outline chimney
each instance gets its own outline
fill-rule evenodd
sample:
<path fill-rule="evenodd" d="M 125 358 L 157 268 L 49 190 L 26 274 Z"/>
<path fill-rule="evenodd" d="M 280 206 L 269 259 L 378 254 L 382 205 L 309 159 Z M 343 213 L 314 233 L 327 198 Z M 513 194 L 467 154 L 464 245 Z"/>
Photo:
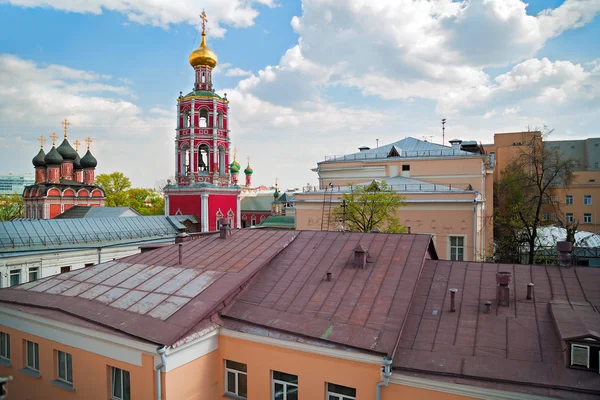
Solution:
<path fill-rule="evenodd" d="M 489 314 L 491 311 L 491 307 L 492 303 L 491 301 L 487 301 L 484 303 L 485 307 L 485 311 L 483 311 L 487 314 Z"/>
<path fill-rule="evenodd" d="M 359 243 L 354 249 L 354 266 L 358 268 L 363 268 L 363 270 L 366 266 L 367 258 L 367 250 L 363 245 Z"/>
<path fill-rule="evenodd" d="M 510 306 L 510 293 L 508 285 L 509 285 L 512 279 L 512 272 L 501 271 L 496 274 L 497 284 L 497 302 L 499 306 Z"/>
<path fill-rule="evenodd" d="M 175 238 L 175 244 L 184 242 L 189 235 L 188 234 L 184 232 L 181 232 L 177 234 Z"/>
<path fill-rule="evenodd" d="M 534 283 L 529 283 L 527 286 L 527 295 L 526 299 L 528 300 L 532 300 L 533 298 L 533 293 Z"/>
<path fill-rule="evenodd" d="M 220 238 L 222 239 L 226 239 L 228 231 L 229 224 L 229 220 L 225 218 L 221 218 L 219 221 L 220 227 Z"/>
<path fill-rule="evenodd" d="M 450 311 L 452 312 L 456 312 L 455 299 L 456 292 L 459 291 L 455 288 L 450 288 L 452 289 L 449 289 L 451 296 L 451 307 Z"/>
<path fill-rule="evenodd" d="M 184 244 L 180 243 L 178 245 L 178 264 L 182 264 L 183 252 L 183 245 Z"/>
<path fill-rule="evenodd" d="M 448 142 L 451 144 L 453 150 L 460 150 L 461 148 L 462 140 L 460 139 L 454 139 Z"/>
<path fill-rule="evenodd" d="M 572 250 L 572 243 L 568 241 L 557 241 L 556 247 L 558 254 L 558 260 L 559 266 L 566 267 L 571 266 L 571 258 L 570 254 Z"/>
<path fill-rule="evenodd" d="M 326 279 L 329 283 L 332 279 L 332 274 L 331 272 L 327 272 L 326 275 Z"/>

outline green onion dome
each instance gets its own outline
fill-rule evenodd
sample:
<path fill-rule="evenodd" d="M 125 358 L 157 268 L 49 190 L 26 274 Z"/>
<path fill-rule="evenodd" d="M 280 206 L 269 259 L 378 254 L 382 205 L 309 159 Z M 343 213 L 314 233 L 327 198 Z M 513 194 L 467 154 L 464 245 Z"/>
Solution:
<path fill-rule="evenodd" d="M 82 169 L 83 167 L 81 165 L 81 159 L 79 155 L 78 153 L 74 161 L 73 162 L 74 169 Z"/>
<path fill-rule="evenodd" d="M 32 162 L 35 167 L 45 167 L 46 165 L 45 158 L 45 154 L 42 148 L 40 150 L 36 156 L 32 159 Z"/>
<path fill-rule="evenodd" d="M 97 165 L 97 161 L 93 155 L 91 153 L 89 148 L 83 158 L 82 157 L 80 163 L 83 168 L 95 168 Z"/>
<path fill-rule="evenodd" d="M 251 175 L 253 174 L 253 170 L 250 166 L 249 164 L 245 169 L 244 172 L 247 175 Z"/>
<path fill-rule="evenodd" d="M 44 160 L 46 165 L 59 165 L 64 161 L 62 156 L 61 155 L 54 146 L 53 146 L 49 152 L 45 155 Z"/>
<path fill-rule="evenodd" d="M 63 160 L 68 161 L 74 161 L 78 154 L 77 153 L 70 144 L 66 138 L 65 138 L 61 144 L 57 149 L 58 153 L 62 156 Z"/>
<path fill-rule="evenodd" d="M 240 165 L 234 160 L 230 165 L 230 173 L 233 174 L 238 174 L 240 170 Z"/>

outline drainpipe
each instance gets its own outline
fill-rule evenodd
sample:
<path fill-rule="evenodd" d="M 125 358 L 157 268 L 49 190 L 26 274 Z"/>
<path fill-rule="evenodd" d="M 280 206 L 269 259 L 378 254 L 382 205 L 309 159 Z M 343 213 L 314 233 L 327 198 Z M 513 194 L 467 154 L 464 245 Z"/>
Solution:
<path fill-rule="evenodd" d="M 380 400 L 381 398 L 381 387 L 387 387 L 389 382 L 389 378 L 391 377 L 392 373 L 391 371 L 392 359 L 388 359 L 387 357 L 384 357 L 383 364 L 383 371 L 382 375 L 383 377 L 383 381 L 378 382 L 376 385 L 376 400 Z"/>
<path fill-rule="evenodd" d="M 477 236 L 477 201 L 476 197 L 473 201 L 473 207 L 474 205 L 473 213 L 474 211 L 473 217 L 474 221 L 473 222 L 473 246 L 472 257 L 472 261 L 476 261 L 476 256 Z"/>
<path fill-rule="evenodd" d="M 155 371 L 156 369 L 156 400 L 161 400 L 162 398 L 161 387 L 161 370 L 166 367 L 166 346 L 162 346 L 157 348 L 157 352 L 160 356 L 161 360 L 161 364 L 157 366 L 156 365 Z"/>

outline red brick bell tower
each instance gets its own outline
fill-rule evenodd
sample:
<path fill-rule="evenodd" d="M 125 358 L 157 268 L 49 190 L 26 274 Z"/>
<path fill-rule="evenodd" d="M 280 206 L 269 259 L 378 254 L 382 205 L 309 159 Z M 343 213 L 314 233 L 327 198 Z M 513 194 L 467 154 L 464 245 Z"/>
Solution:
<path fill-rule="evenodd" d="M 232 182 L 229 165 L 230 157 L 230 132 L 228 128 L 229 103 L 226 94 L 222 97 L 214 92 L 211 73 L 217 64 L 217 55 L 207 46 L 205 28 L 206 14 L 202 11 L 202 38 L 200 46 L 190 54 L 189 61 L 194 70 L 195 81 L 193 90 L 184 96 L 182 91 L 177 99 L 177 119 L 175 143 L 175 181 L 164 187 L 166 215 L 194 215 L 200 220 L 202 232 L 217 230 L 219 218 L 228 218 L 232 227 L 240 227 L 240 188 Z"/>

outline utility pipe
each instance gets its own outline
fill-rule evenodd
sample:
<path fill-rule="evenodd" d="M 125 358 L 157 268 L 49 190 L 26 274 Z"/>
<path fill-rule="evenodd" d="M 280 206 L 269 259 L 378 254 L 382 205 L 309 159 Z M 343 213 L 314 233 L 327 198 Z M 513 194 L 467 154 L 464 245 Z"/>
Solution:
<path fill-rule="evenodd" d="M 473 238 L 472 243 L 473 241 L 472 261 L 476 261 L 476 256 L 477 236 L 477 199 L 473 199 L 473 207 L 474 205 L 473 212 Z"/>
<path fill-rule="evenodd" d="M 381 398 L 381 387 L 387 387 L 389 382 L 389 378 L 391 377 L 392 373 L 391 371 L 392 359 L 388 359 L 387 357 L 384 357 L 383 364 L 383 374 L 382 372 L 383 381 L 378 382 L 376 385 L 376 400 L 380 400 Z"/>
<path fill-rule="evenodd" d="M 157 366 L 156 365 L 155 371 L 156 369 L 156 400 L 161 400 L 162 398 L 161 387 L 161 373 L 162 369 L 166 367 L 166 348 L 165 346 L 161 346 L 157 348 L 157 352 L 159 355 L 161 359 L 161 364 Z"/>

